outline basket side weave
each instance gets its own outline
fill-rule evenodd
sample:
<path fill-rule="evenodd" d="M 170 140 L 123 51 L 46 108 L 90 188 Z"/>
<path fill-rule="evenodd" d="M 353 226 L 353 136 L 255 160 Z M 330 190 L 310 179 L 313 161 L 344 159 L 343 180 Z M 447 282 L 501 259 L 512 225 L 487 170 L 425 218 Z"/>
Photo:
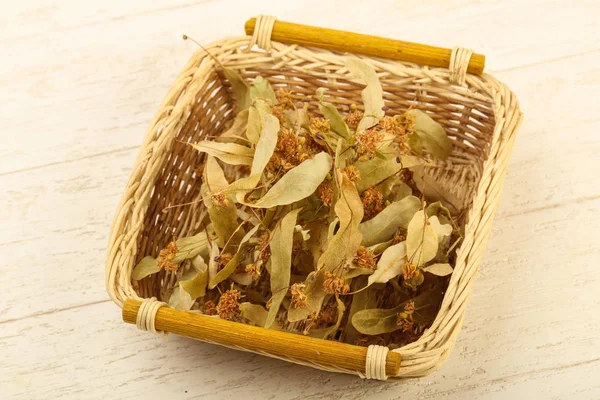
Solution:
<path fill-rule="evenodd" d="M 456 265 L 440 310 L 433 324 L 419 340 L 397 350 L 404 357 L 398 377 L 421 376 L 436 368 L 447 356 L 456 339 L 463 320 L 465 305 L 484 251 L 517 130 L 522 118 L 516 98 L 507 87 L 489 75 L 477 76 L 467 75 L 463 87 L 451 84 L 449 70 L 442 68 L 430 68 L 393 61 L 365 57 L 389 88 L 384 95 L 391 112 L 398 112 L 415 105 L 431 112 L 453 137 L 456 156 L 448 163 L 427 170 L 430 176 L 452 188 L 457 197 L 469 205 L 465 228 L 465 237 L 457 252 Z M 167 94 L 149 128 L 114 220 L 110 235 L 106 274 L 106 284 L 109 295 L 121 307 L 127 298 L 140 299 L 160 294 L 174 281 L 174 277 L 160 272 L 158 279 L 141 281 L 135 288 L 129 277 L 135 264 L 142 256 L 156 253 L 175 233 L 181 236 L 198 232 L 202 211 L 197 203 L 163 212 L 164 207 L 198 200 L 198 184 L 195 169 L 198 165 L 198 156 L 181 142 L 196 141 L 208 135 L 215 135 L 233 116 L 233 107 L 228 86 L 219 78 L 216 62 L 201 49 L 192 57 Z M 251 78 L 260 73 L 276 85 L 285 85 L 301 95 L 312 95 L 315 87 L 327 86 L 331 100 L 338 100 L 337 106 L 347 106 L 353 102 L 360 103 L 360 85 L 347 76 L 343 56 L 330 51 L 272 42 L 270 53 L 247 50 L 250 38 L 240 37 L 218 41 L 205 48 L 224 65 L 245 71 L 245 76 Z M 309 365 L 314 367 L 331 370 L 325 366 Z"/>

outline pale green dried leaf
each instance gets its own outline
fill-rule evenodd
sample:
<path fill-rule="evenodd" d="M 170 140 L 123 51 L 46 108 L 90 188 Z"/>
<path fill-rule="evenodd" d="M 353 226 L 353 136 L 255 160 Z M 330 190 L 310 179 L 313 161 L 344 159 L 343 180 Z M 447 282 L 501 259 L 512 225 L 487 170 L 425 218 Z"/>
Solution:
<path fill-rule="evenodd" d="M 357 132 L 365 130 L 377 124 L 380 119 L 384 117 L 384 113 L 383 109 L 385 106 L 383 99 L 383 92 L 381 84 L 375 72 L 374 68 L 362 60 L 355 57 L 348 57 L 346 60 L 346 66 L 353 75 L 365 81 L 366 87 L 361 92 L 364 108 L 364 116 L 357 128 Z"/>
<path fill-rule="evenodd" d="M 246 81 L 240 76 L 238 72 L 230 68 L 224 68 L 223 71 L 225 77 L 229 82 L 232 88 L 233 94 L 234 99 L 235 99 L 238 112 L 246 109 L 250 106 L 251 102 L 250 92 L 250 88 Z"/>
<path fill-rule="evenodd" d="M 338 172 L 338 180 L 341 181 L 339 193 L 340 197 L 334 207 L 335 213 L 339 219 L 340 223 L 339 228 L 329 242 L 327 248 L 318 261 L 318 269 L 325 271 L 332 271 L 350 264 L 356 254 L 362 239 L 362 235 L 358 228 L 364 214 L 362 202 L 354 184 L 342 173 Z"/>
<path fill-rule="evenodd" d="M 324 88 L 317 89 L 317 94 L 320 103 L 319 108 L 325 119 L 328 120 L 330 126 L 333 131 L 345 139 L 349 139 L 351 135 L 350 131 L 346 123 L 343 118 L 334 105 L 328 102 L 324 101 L 323 94 L 328 89 Z"/>
<path fill-rule="evenodd" d="M 177 252 L 173 260 L 174 263 L 179 263 L 187 259 L 195 258 L 198 255 L 205 257 L 208 255 L 208 241 L 207 237 L 206 232 L 201 232 L 193 236 L 181 238 L 176 241 Z"/>
<path fill-rule="evenodd" d="M 366 190 L 371 187 L 376 185 L 394 175 L 398 173 L 402 169 L 402 165 L 396 161 L 395 157 L 387 159 L 376 158 L 366 161 L 359 161 L 353 165 L 359 170 L 360 175 L 360 179 L 357 184 L 357 188 L 359 192 Z"/>
<path fill-rule="evenodd" d="M 154 257 L 147 256 L 142 259 L 135 267 L 132 272 L 131 277 L 134 280 L 138 281 L 152 274 L 159 272 L 162 268 L 157 265 L 157 261 Z"/>
<path fill-rule="evenodd" d="M 217 272 L 214 276 L 210 276 L 209 283 L 209 289 L 212 289 L 218 284 L 229 277 L 235 270 L 240 262 L 245 251 L 245 249 L 248 244 L 249 239 L 254 236 L 260 227 L 260 225 L 257 225 L 245 234 L 239 243 L 238 248 L 236 252 L 233 256 L 231 260 L 227 263 L 223 269 Z M 209 260 L 209 270 L 211 269 L 211 265 Z"/>
<path fill-rule="evenodd" d="M 291 271 L 291 258 L 293 239 L 293 234 L 295 229 L 297 217 L 301 209 L 295 209 L 287 214 L 275 228 L 272 232 L 272 240 L 270 241 L 271 255 L 271 269 L 270 273 L 271 277 L 270 282 L 272 296 L 268 316 L 263 327 L 268 328 L 272 325 L 279 310 L 281 303 L 286 295 L 289 284 Z"/>
<path fill-rule="evenodd" d="M 242 317 L 248 320 L 253 324 L 257 326 L 264 326 L 267 319 L 268 312 L 263 306 L 247 302 L 243 302 L 245 303 L 240 304 L 240 312 Z"/>
<path fill-rule="evenodd" d="M 397 276 L 402 272 L 402 266 L 407 260 L 407 253 L 406 242 L 402 242 L 395 245 L 390 246 L 383 252 L 379 261 L 377 264 L 377 268 L 373 274 L 369 276 L 368 283 L 370 285 L 374 283 L 385 283 Z"/>
<path fill-rule="evenodd" d="M 254 153 L 254 157 L 251 169 L 250 175 L 253 176 L 257 175 L 260 176 L 266 167 L 273 153 L 277 143 L 278 134 L 280 127 L 279 121 L 274 115 L 266 114 L 263 119 L 263 125 L 257 145 Z"/>
<path fill-rule="evenodd" d="M 168 301 L 169 307 L 184 311 L 190 310 L 193 305 L 195 301 L 191 297 L 186 291 L 182 289 L 180 285 L 177 285 L 173 290 L 170 296 Z"/>
<path fill-rule="evenodd" d="M 249 112 L 247 109 L 239 112 L 236 116 L 231 127 L 221 134 L 218 138 L 218 140 L 223 142 L 227 139 L 233 139 L 231 141 L 235 142 L 238 138 L 243 137 L 246 132 L 248 123 L 249 116 Z"/>
<path fill-rule="evenodd" d="M 446 160 L 452 151 L 452 143 L 446 134 L 442 126 L 436 122 L 427 114 L 417 109 L 413 109 L 406 112 L 415 118 L 414 134 L 419 140 L 414 149 L 410 140 L 411 149 L 419 154 L 422 152 L 429 154 L 439 159 Z"/>
<path fill-rule="evenodd" d="M 230 275 L 229 279 L 236 283 L 243 286 L 247 286 L 253 283 L 254 281 L 252 274 L 244 272 L 240 273 L 237 273 Z"/>
<path fill-rule="evenodd" d="M 321 308 L 326 294 L 323 287 L 324 279 L 324 275 L 323 271 L 314 271 L 308 275 L 304 282 L 305 288 L 305 293 L 307 296 L 308 307 L 304 308 L 300 308 L 290 307 L 288 311 L 288 322 L 297 322 L 305 319 L 312 313 L 317 313 Z"/>
<path fill-rule="evenodd" d="M 453 270 L 452 266 L 450 264 L 446 263 L 436 263 L 422 268 L 423 272 L 428 272 L 435 275 L 440 276 L 446 276 L 452 274 Z"/>
<path fill-rule="evenodd" d="M 213 201 L 211 196 L 215 193 L 219 193 L 230 185 L 224 175 L 223 171 L 214 157 L 208 155 L 204 172 L 204 183 L 201 190 L 206 208 L 213 228 L 217 236 L 218 245 L 222 248 L 229 241 L 232 245 L 237 244 L 239 240 L 244 234 L 243 229 L 238 229 L 239 225 L 238 221 L 237 210 L 234 203 L 226 200 L 225 204 L 218 204 Z"/>
<path fill-rule="evenodd" d="M 417 266 L 421 266 L 431 260 L 435 257 L 438 249 L 438 238 L 435 230 L 427 221 L 424 210 L 421 210 L 416 212 L 408 226 L 407 232 L 406 249 L 409 261 Z"/>
<path fill-rule="evenodd" d="M 253 99 L 261 98 L 266 99 L 273 103 L 277 102 L 275 93 L 272 88 L 269 82 L 261 76 L 257 76 L 252 84 L 250 91 L 252 100 Z"/>
<path fill-rule="evenodd" d="M 233 143 L 222 143 L 210 141 L 201 141 L 195 144 L 190 145 L 197 150 L 211 155 L 230 165 L 251 165 L 254 154 L 254 150 L 245 146 Z"/>
<path fill-rule="evenodd" d="M 334 336 L 338 330 L 341 324 L 346 308 L 344 302 L 340 298 L 336 296 L 337 311 L 337 315 L 335 324 L 327 328 L 317 329 L 309 331 L 309 336 L 319 338 L 326 339 L 331 336 Z"/>
<path fill-rule="evenodd" d="M 204 261 L 202 257 L 198 256 L 191 261 L 197 274 L 191 279 L 187 280 L 183 280 L 179 282 L 180 287 L 189 294 L 191 299 L 194 300 L 205 295 L 208 279 L 208 267 Z"/>
<path fill-rule="evenodd" d="M 449 224 L 441 224 L 440 221 L 437 216 L 433 216 L 428 218 L 429 223 L 433 228 L 436 232 L 439 241 L 442 241 L 443 238 L 451 235 L 452 231 L 453 230 L 451 225 Z"/>
<path fill-rule="evenodd" d="M 389 309 L 367 309 L 356 312 L 352 318 L 352 324 L 357 331 L 366 335 L 376 335 L 393 332 L 400 328 L 397 324 L 397 313 L 404 307 L 402 305 L 395 308 Z"/>
<path fill-rule="evenodd" d="M 254 203 L 248 203 L 247 205 L 258 208 L 271 208 L 277 206 L 290 204 L 303 199 L 311 195 L 325 178 L 331 169 L 332 161 L 331 156 L 325 152 L 321 152 L 311 159 L 305 161 L 285 174 L 280 180 L 276 182 L 266 194 L 260 199 Z"/>
<path fill-rule="evenodd" d="M 350 268 L 342 273 L 342 279 L 347 280 L 355 278 L 362 275 L 369 275 L 373 273 L 373 270 L 372 270 L 368 268 L 361 268 L 354 264 L 352 264 Z"/>
<path fill-rule="evenodd" d="M 390 204 L 381 212 L 373 218 L 359 225 L 359 229 L 363 236 L 362 246 L 371 246 L 391 239 L 399 228 L 407 229 L 409 223 L 421 206 L 421 202 L 416 196 L 408 196 L 401 200 Z"/>

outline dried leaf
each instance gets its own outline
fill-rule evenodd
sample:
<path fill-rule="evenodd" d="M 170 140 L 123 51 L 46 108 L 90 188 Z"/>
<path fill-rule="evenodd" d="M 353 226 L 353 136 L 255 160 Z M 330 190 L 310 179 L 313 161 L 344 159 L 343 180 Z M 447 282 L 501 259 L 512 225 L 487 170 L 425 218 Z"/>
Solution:
<path fill-rule="evenodd" d="M 257 143 L 254 158 L 252 163 L 250 176 L 238 180 L 232 183 L 225 191 L 229 196 L 234 197 L 238 203 L 243 203 L 245 195 L 254 189 L 260 180 L 264 170 L 270 159 L 273 154 L 277 141 L 277 136 L 279 129 L 279 121 L 273 115 L 265 115 L 264 124 Z"/>
<path fill-rule="evenodd" d="M 263 129 L 263 120 L 265 116 L 271 114 L 271 108 L 264 100 L 260 99 L 256 99 L 253 105 L 250 106 L 248 114 L 248 121 L 247 125 L 246 136 L 251 143 L 257 144 L 260 136 Z"/>
<path fill-rule="evenodd" d="M 179 263 L 187 259 L 190 259 L 200 255 L 204 257 L 208 256 L 208 241 L 207 237 L 206 232 L 201 232 L 193 236 L 181 238 L 176 241 L 176 245 L 178 250 L 172 262 Z"/>
<path fill-rule="evenodd" d="M 260 225 L 258 225 L 253 228 L 241 239 L 240 243 L 236 252 L 230 261 L 226 264 L 224 268 L 216 273 L 213 278 L 211 275 L 209 282 L 209 289 L 213 289 L 216 285 L 226 279 L 234 272 L 241 260 L 243 255 L 249 239 L 254 236 L 260 227 Z M 209 264 L 209 270 L 210 268 L 210 262 Z"/>
<path fill-rule="evenodd" d="M 192 300 L 191 296 L 184 290 L 179 285 L 174 288 L 168 301 L 169 307 L 181 310 L 186 311 L 190 310 L 196 300 Z"/>
<path fill-rule="evenodd" d="M 409 261 L 417 266 L 421 266 L 431 260 L 435 257 L 438 249 L 438 238 L 435 230 L 429 223 L 425 216 L 425 212 L 421 209 L 413 217 L 408 226 L 407 232 L 406 249 Z"/>
<path fill-rule="evenodd" d="M 257 76 L 254 81 L 251 87 L 250 91 L 252 99 L 262 98 L 271 101 L 272 103 L 276 103 L 276 96 L 269 82 L 261 76 Z"/>
<path fill-rule="evenodd" d="M 168 303 L 170 307 L 186 311 L 190 310 L 193 305 L 195 301 L 190 295 L 190 294 L 183 289 L 179 283 L 173 290 L 169 298 Z M 185 281 L 189 280 L 194 278 L 196 271 L 194 268 L 190 268 L 182 274 L 181 279 Z"/>
<path fill-rule="evenodd" d="M 369 275 L 368 284 L 370 285 L 374 283 L 385 283 L 397 276 L 402 272 L 402 266 L 407 260 L 407 249 L 406 242 L 402 242 L 395 245 L 388 247 L 383 253 L 377 265 L 376 271 L 370 276 Z"/>
<path fill-rule="evenodd" d="M 271 278 L 270 282 L 272 297 L 268 315 L 264 327 L 268 328 L 272 325 L 279 310 L 281 303 L 286 295 L 289 284 L 291 271 L 291 258 L 293 239 L 293 234 L 295 229 L 297 216 L 301 209 L 295 209 L 287 214 L 276 227 L 272 233 L 272 239 L 270 243 L 271 253 Z"/>
<path fill-rule="evenodd" d="M 230 142 L 235 142 L 238 138 L 243 137 L 248 125 L 249 114 L 249 110 L 243 110 L 237 114 L 233 122 L 232 126 L 218 137 L 218 141 L 227 141 L 224 139 L 234 139 Z"/>
<path fill-rule="evenodd" d="M 377 124 L 380 119 L 384 117 L 384 113 L 383 109 L 385 105 L 383 101 L 383 92 L 381 84 L 372 66 L 357 58 L 353 57 L 346 58 L 346 66 L 353 75 L 360 78 L 366 82 L 366 88 L 361 91 L 364 108 L 364 116 L 358 125 L 357 132 L 365 130 Z"/>
<path fill-rule="evenodd" d="M 162 268 L 157 265 L 157 261 L 154 257 L 147 256 L 142 259 L 135 267 L 132 272 L 131 276 L 132 280 L 138 281 L 152 274 L 159 272 Z"/>
<path fill-rule="evenodd" d="M 311 237 L 308 229 L 302 229 L 304 228 L 300 225 L 296 225 L 295 228 L 295 232 L 299 232 L 302 237 L 303 242 L 304 241 L 308 241 L 310 238 Z"/>
<path fill-rule="evenodd" d="M 235 165 L 251 165 L 253 160 L 254 150 L 245 146 L 233 143 L 223 143 L 208 141 L 201 141 L 196 144 L 191 144 L 191 146 L 200 151 L 211 155 L 219 159 L 228 164 Z"/>
<path fill-rule="evenodd" d="M 353 315 L 362 310 L 374 308 L 377 306 L 376 296 L 374 294 L 376 284 L 375 286 L 368 287 L 368 289 L 356 292 L 352 297 L 352 301 L 348 315 L 347 324 L 344 334 L 343 340 L 347 343 L 355 343 L 358 333 L 352 324 Z M 354 283 L 353 289 L 361 288 L 367 285 L 367 277 L 359 277 Z"/>
<path fill-rule="evenodd" d="M 349 139 L 351 135 L 350 131 L 342 116 L 338 111 L 333 104 L 324 101 L 323 94 L 328 89 L 324 88 L 318 88 L 317 91 L 317 96 L 320 102 L 319 109 L 323 115 L 328 121 L 332 130 L 343 138 L 345 139 Z"/>
<path fill-rule="evenodd" d="M 204 261 L 201 256 L 197 256 L 191 261 L 197 274 L 191 279 L 187 280 L 183 280 L 179 282 L 180 287 L 189 294 L 191 299 L 194 300 L 205 295 L 208 279 L 208 267 Z"/>
<path fill-rule="evenodd" d="M 242 317 L 248 320 L 257 326 L 264 326 L 267 319 L 268 311 L 262 306 L 253 303 L 245 302 L 240 305 L 240 312 Z"/>
<path fill-rule="evenodd" d="M 442 126 L 436 122 L 428 115 L 420 110 L 413 109 L 406 112 L 415 118 L 415 124 L 414 128 L 415 132 L 409 139 L 409 145 L 411 145 L 411 149 L 420 155 L 424 153 L 430 154 L 439 159 L 446 160 L 452 151 L 452 143 L 446 134 Z"/>
<path fill-rule="evenodd" d="M 446 263 L 436 263 L 423 268 L 422 270 L 425 272 L 428 272 L 438 276 L 445 276 L 450 275 L 453 271 L 453 269 L 451 265 Z"/>
<path fill-rule="evenodd" d="M 344 302 L 340 298 L 336 296 L 337 314 L 336 323 L 330 327 L 327 328 L 317 329 L 309 331 L 309 337 L 315 337 L 325 339 L 336 334 L 340 326 L 345 313 L 346 309 Z"/>
<path fill-rule="evenodd" d="M 449 224 L 441 224 L 437 216 L 433 216 L 428 218 L 429 223 L 433 228 L 436 232 L 439 241 L 442 241 L 443 238 L 451 235 L 452 231 L 453 230 L 451 225 Z"/>
<path fill-rule="evenodd" d="M 236 283 L 243 286 L 247 286 L 253 283 L 254 281 L 253 276 L 248 273 L 244 272 L 242 273 L 238 273 L 230 275 L 229 279 Z"/>
<path fill-rule="evenodd" d="M 354 164 L 360 173 L 360 179 L 357 185 L 357 189 L 361 192 L 382 182 L 392 176 L 398 173 L 401 169 L 411 167 L 420 162 L 418 159 L 408 156 L 401 156 L 402 163 L 398 163 L 395 156 L 393 157 L 389 156 L 391 158 L 383 159 L 376 157 L 367 161 L 360 161 Z"/>
<path fill-rule="evenodd" d="M 266 114 L 263 119 L 263 125 L 254 155 L 254 158 L 252 163 L 250 175 L 252 176 L 261 175 L 269 161 L 277 144 L 278 133 L 280 128 L 279 120 L 274 115 Z"/>
<path fill-rule="evenodd" d="M 397 324 L 397 314 L 401 311 L 405 304 L 399 306 L 391 309 L 369 309 L 358 311 L 352 318 L 352 324 L 357 331 L 366 335 L 375 335 L 392 332 L 400 328 Z"/>
<path fill-rule="evenodd" d="M 373 218 L 359 225 L 359 229 L 363 236 L 362 246 L 371 246 L 383 242 L 392 238 L 399 227 L 400 228 L 407 229 L 409 223 L 421 206 L 421 202 L 417 197 L 409 196 L 401 200 L 393 203 L 388 206 L 381 212 Z"/>
<path fill-rule="evenodd" d="M 362 202 L 353 183 L 348 179 L 346 175 L 338 171 L 338 178 L 341 182 L 340 187 L 340 199 L 336 202 L 334 210 L 340 222 L 339 228 L 329 242 L 327 248 L 318 261 L 318 269 L 324 271 L 332 271 L 350 264 L 356 254 L 361 243 L 362 237 L 358 227 L 363 217 L 364 212 Z"/>
<path fill-rule="evenodd" d="M 414 302 L 414 308 L 419 311 L 415 312 L 415 319 L 421 323 L 427 323 L 431 321 L 435 315 L 443 293 L 438 284 L 434 284 L 432 289 L 423 293 L 416 297 L 401 303 L 396 307 L 389 309 L 368 309 L 357 312 L 352 319 L 352 324 L 360 333 L 368 335 L 375 335 L 393 332 L 403 327 L 397 324 L 398 314 L 403 311 L 409 301 Z"/>
<path fill-rule="evenodd" d="M 209 247 L 208 269 L 209 273 L 209 282 L 213 281 L 218 272 L 218 268 L 219 264 L 217 261 L 220 251 L 216 243 L 217 242 L 211 242 L 208 247 Z"/>
<path fill-rule="evenodd" d="M 250 88 L 246 81 L 234 70 L 230 68 L 224 68 L 223 71 L 225 77 L 229 82 L 232 88 L 233 94 L 234 100 L 235 98 L 237 108 L 239 112 L 246 109 L 250 106 L 251 102 L 250 92 Z"/>
<path fill-rule="evenodd" d="M 331 169 L 332 159 L 327 153 L 321 152 L 311 159 L 306 160 L 296 167 L 292 169 L 273 185 L 269 191 L 260 199 L 254 203 L 246 204 L 257 208 L 271 208 L 277 206 L 290 204 L 303 199 L 311 195 L 325 178 Z"/>
<path fill-rule="evenodd" d="M 305 288 L 305 293 L 307 296 L 308 307 L 304 308 L 296 308 L 291 306 L 288 310 L 288 322 L 295 322 L 304 320 L 312 313 L 318 313 L 323 303 L 326 294 L 323 287 L 324 277 L 323 271 L 316 271 L 309 274 L 304 282 Z"/>

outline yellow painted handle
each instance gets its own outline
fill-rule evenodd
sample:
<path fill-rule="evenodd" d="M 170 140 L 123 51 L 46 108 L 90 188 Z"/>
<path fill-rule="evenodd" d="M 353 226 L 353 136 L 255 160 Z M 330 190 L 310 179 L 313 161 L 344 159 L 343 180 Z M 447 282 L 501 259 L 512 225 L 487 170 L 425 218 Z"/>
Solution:
<path fill-rule="evenodd" d="M 238 347 L 255 352 L 268 354 L 323 366 L 365 373 L 366 367 L 367 348 L 343 343 L 313 338 L 287 332 L 272 330 L 224 320 L 178 310 L 167 307 L 163 307 L 158 310 L 155 321 L 155 328 L 160 331 L 164 331 L 192 338 L 224 345 Z M 125 303 L 122 310 L 123 320 L 128 323 L 135 324 L 141 301 L 128 299 Z M 398 376 L 402 356 L 398 353 L 389 351 L 386 361 L 386 376 Z"/>
<path fill-rule="evenodd" d="M 337 51 L 356 53 L 367 55 L 438 67 L 449 68 L 452 50 L 444 48 L 391 39 L 325 28 L 304 25 L 281 21 L 276 21 L 272 29 L 271 39 L 278 42 L 316 47 Z M 483 73 L 485 65 L 485 56 L 473 53 L 466 72 L 479 75 Z M 250 18 L 245 25 L 245 31 L 247 35 L 252 35 L 256 25 L 256 18 Z"/>

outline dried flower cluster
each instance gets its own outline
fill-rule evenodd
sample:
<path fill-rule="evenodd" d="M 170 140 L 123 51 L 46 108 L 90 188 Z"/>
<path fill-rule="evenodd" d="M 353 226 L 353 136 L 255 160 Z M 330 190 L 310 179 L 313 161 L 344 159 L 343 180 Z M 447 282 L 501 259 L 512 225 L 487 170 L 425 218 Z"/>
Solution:
<path fill-rule="evenodd" d="M 352 343 L 398 346 L 416 339 L 434 318 L 449 275 L 452 271 L 453 249 L 461 234 L 457 222 L 443 202 L 424 202 L 423 187 L 422 169 L 425 162 L 447 159 L 453 148 L 442 127 L 424 112 L 412 109 L 390 117 L 382 98 L 382 87 L 370 65 L 352 57 L 346 67 L 356 77 L 366 79 L 362 106 L 352 105 L 345 115 L 335 107 L 336 100 L 323 87 L 317 90 L 311 107 L 302 101 L 304 94 L 296 94 L 285 88 L 273 89 L 267 80 L 259 76 L 249 85 L 234 71 L 227 70 L 225 76 L 238 82 L 233 86 L 237 115 L 230 128 L 213 139 L 191 145 L 205 155 L 197 170 L 203 203 L 198 234 L 168 242 L 158 254 L 143 258 L 133 271 L 132 278 L 139 280 L 165 270 L 172 271 L 169 304 L 179 309 L 195 310 L 224 319 Z"/>

